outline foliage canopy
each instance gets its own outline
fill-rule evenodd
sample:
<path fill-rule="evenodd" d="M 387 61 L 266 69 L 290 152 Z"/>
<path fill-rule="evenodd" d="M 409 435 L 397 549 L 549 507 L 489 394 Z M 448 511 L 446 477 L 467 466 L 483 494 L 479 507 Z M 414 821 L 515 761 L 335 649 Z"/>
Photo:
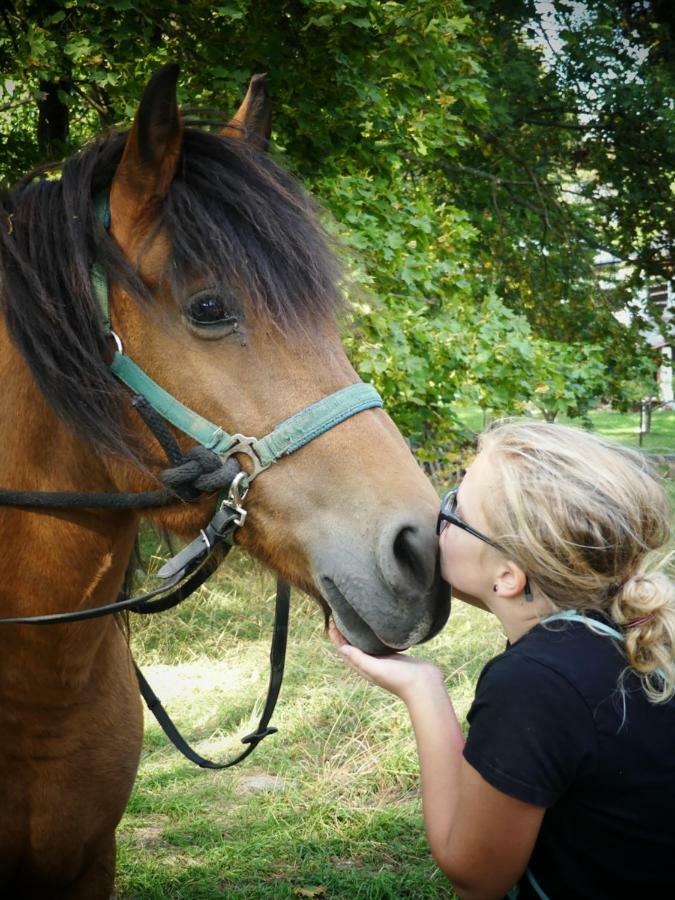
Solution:
<path fill-rule="evenodd" d="M 383 392 L 399 425 L 420 445 L 462 439 L 453 411 L 458 402 L 476 402 L 492 412 L 518 411 L 533 403 L 551 417 L 560 411 L 583 416 L 592 400 L 604 395 L 621 404 L 634 401 L 649 383 L 655 365 L 640 335 L 645 310 L 635 307 L 632 325 L 621 324 L 614 314 L 630 303 L 649 277 L 672 277 L 674 135 L 672 18 L 666 2 L 639 0 L 540 3 L 533 0 L 384 0 L 229 0 L 222 2 L 171 0 L 16 0 L 3 6 L 0 26 L 0 177 L 12 181 L 39 163 L 68 154 L 101 128 L 128 125 L 144 83 L 157 66 L 172 59 L 181 62 L 181 95 L 187 104 L 205 109 L 233 107 L 253 72 L 267 71 L 275 103 L 274 150 L 322 200 L 354 255 L 349 351 L 360 372 Z M 610 260 L 627 263 L 629 277 L 613 278 L 595 264 L 599 250 Z"/>

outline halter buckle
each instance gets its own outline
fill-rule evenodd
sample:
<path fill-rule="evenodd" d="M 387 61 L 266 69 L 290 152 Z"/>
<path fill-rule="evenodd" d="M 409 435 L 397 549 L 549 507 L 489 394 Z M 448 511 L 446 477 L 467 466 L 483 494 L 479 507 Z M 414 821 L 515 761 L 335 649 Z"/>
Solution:
<path fill-rule="evenodd" d="M 263 464 L 260 459 L 254 447 L 258 442 L 258 438 L 237 433 L 232 435 L 233 443 L 222 455 L 223 460 L 227 460 L 232 456 L 239 453 L 245 454 L 249 458 L 254 469 L 249 473 L 245 473 L 249 482 L 253 480 L 259 474 L 266 469 L 270 467 L 271 463 Z"/>

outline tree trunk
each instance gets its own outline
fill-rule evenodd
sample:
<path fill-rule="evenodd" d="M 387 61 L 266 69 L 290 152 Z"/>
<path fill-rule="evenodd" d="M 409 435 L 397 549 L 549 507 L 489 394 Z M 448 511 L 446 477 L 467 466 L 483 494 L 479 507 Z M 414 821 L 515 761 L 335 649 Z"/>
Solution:
<path fill-rule="evenodd" d="M 40 89 L 43 98 L 37 102 L 39 115 L 37 130 L 38 145 L 41 159 L 45 162 L 63 158 L 66 150 L 66 144 L 69 132 L 69 109 L 59 96 L 59 92 L 70 93 L 70 80 L 63 78 L 52 81 L 40 81 Z"/>

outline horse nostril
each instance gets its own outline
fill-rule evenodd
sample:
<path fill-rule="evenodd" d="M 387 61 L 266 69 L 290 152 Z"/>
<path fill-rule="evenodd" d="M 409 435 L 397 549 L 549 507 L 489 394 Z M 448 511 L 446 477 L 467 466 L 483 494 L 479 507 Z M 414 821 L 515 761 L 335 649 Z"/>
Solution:
<path fill-rule="evenodd" d="M 424 522 L 408 516 L 404 516 L 392 522 L 382 530 L 378 550 L 378 561 L 381 574 L 388 587 L 399 597 L 409 602 L 427 595 L 432 588 L 437 575 L 436 559 L 438 544 L 431 522 Z"/>
<path fill-rule="evenodd" d="M 419 583 L 425 583 L 426 579 L 426 567 L 423 548 L 418 540 L 415 527 L 405 526 L 396 535 L 393 546 L 394 556 L 401 568 L 408 571 L 414 580 Z"/>

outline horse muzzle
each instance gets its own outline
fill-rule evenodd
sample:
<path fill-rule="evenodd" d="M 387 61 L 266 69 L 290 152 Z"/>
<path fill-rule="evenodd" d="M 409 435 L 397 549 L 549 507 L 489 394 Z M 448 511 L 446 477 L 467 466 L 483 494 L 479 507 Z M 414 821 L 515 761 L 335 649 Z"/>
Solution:
<path fill-rule="evenodd" d="M 440 577 L 436 540 L 432 530 L 411 521 L 394 524 L 381 533 L 376 543 L 375 553 L 368 553 L 368 541 L 353 537 L 328 550 L 321 549 L 314 559 L 314 578 L 320 593 L 330 608 L 337 627 L 352 644 L 369 653 L 379 655 L 398 651 L 428 640 L 440 631 L 447 621 L 450 610 L 450 590 Z"/>

